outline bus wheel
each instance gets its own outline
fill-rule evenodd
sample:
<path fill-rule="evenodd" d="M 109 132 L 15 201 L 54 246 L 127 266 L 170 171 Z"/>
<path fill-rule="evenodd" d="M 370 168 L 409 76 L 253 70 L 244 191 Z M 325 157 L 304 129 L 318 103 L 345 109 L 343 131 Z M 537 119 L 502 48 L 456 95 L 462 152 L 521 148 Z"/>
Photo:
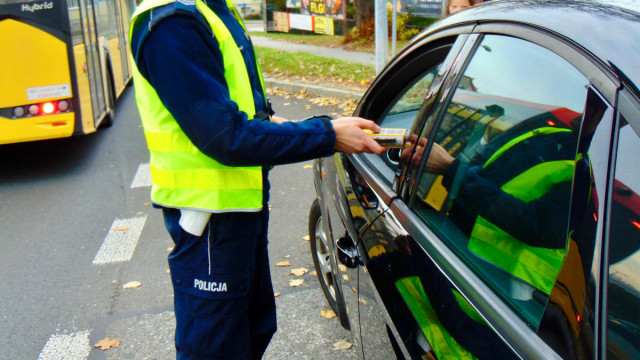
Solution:
<path fill-rule="evenodd" d="M 106 128 L 111 127 L 113 124 L 115 116 L 115 98 L 116 98 L 114 86 L 111 74 L 107 77 L 107 86 L 108 92 L 107 97 L 108 111 L 106 114 L 104 119 L 101 124 L 101 127 Z"/>

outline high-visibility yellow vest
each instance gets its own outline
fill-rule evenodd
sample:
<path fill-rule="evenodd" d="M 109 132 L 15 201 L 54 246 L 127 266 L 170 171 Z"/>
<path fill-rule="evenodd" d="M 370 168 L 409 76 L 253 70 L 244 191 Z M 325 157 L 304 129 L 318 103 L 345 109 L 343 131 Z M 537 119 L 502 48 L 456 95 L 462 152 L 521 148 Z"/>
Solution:
<path fill-rule="evenodd" d="M 155 203 L 167 207 L 188 208 L 214 212 L 247 211 L 259 211 L 262 207 L 262 168 L 258 166 L 250 167 L 234 167 L 223 165 L 200 151 L 189 139 L 159 98 L 155 90 L 141 74 L 132 58 L 133 70 L 133 78 L 137 104 L 150 154 L 150 166 L 152 181 L 151 199 Z M 249 120 L 255 115 L 255 105 L 250 80 L 243 57 L 230 32 L 218 16 L 201 0 L 195 0 L 195 6 L 207 21 L 218 43 L 223 56 L 225 76 L 231 99 L 236 102 L 240 110 L 247 114 Z M 175 0 L 145 0 L 136 10 L 132 17 L 130 31 L 131 38 L 136 20 L 140 15 L 152 9 L 175 2 Z M 232 2 L 227 0 L 227 5 L 240 23 L 244 27 Z M 264 94 L 264 84 L 260 70 L 257 70 Z"/>
<path fill-rule="evenodd" d="M 545 293 L 550 294 L 564 260 L 566 249 L 553 249 L 531 246 L 522 242 L 479 215 L 471 232 L 468 248 L 473 252 Z M 552 187 L 559 183 L 572 180 L 575 166 L 575 160 L 559 160 L 541 163 L 521 173 L 501 186 L 501 190 L 527 203 L 541 197 L 550 191 Z M 510 148 L 523 140 L 536 136 L 542 136 L 555 133 L 573 131 L 568 129 L 550 128 L 539 128 L 515 138 L 502 147 L 485 163 L 484 167 L 488 166 Z"/>

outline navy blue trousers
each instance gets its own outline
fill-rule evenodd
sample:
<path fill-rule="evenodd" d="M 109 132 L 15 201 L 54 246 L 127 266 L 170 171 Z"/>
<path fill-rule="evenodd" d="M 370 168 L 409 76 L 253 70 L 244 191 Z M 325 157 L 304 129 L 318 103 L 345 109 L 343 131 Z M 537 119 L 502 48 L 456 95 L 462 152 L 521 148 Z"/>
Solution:
<path fill-rule="evenodd" d="M 231 213 L 213 214 L 202 236 L 197 237 L 184 231 L 179 224 L 180 210 L 163 208 L 165 224 L 176 245 L 169 255 L 169 263 L 174 291 L 174 304 L 176 320 L 175 344 L 177 352 L 177 359 L 260 359 L 276 330 L 276 317 L 275 302 L 270 274 L 267 246 L 268 216 L 268 205 L 265 210 L 255 213 Z"/>

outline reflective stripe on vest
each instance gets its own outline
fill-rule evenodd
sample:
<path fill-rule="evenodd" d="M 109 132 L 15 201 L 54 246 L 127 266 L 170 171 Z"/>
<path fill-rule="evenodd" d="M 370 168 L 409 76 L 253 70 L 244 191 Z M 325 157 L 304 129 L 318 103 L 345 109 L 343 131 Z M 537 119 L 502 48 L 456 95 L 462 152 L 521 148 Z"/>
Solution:
<path fill-rule="evenodd" d="M 566 249 L 552 249 L 530 246 L 522 242 L 479 215 L 473 227 L 468 246 L 469 250 L 549 295 L 563 263 Z M 551 190 L 556 184 L 572 180 L 576 162 L 572 160 L 558 160 L 538 164 L 518 175 L 503 185 L 501 190 L 527 203 L 543 196 Z M 561 132 L 571 132 L 571 130 L 554 128 L 540 128 L 516 138 L 503 146 L 485 163 L 485 167 L 494 161 L 511 147 L 524 140 L 534 136 L 551 134 Z"/>
<path fill-rule="evenodd" d="M 137 103 L 151 157 L 150 164 L 152 183 L 151 198 L 154 203 L 169 207 L 198 209 L 213 212 L 248 211 L 259 211 L 262 207 L 262 168 L 258 166 L 254 167 L 232 167 L 221 164 L 203 153 L 191 142 L 170 113 L 163 105 L 155 90 L 141 74 L 132 58 L 133 70 L 133 77 Z M 229 89 L 230 97 L 251 120 L 255 113 L 253 94 L 243 56 L 229 31 L 219 17 L 200 0 L 195 0 L 195 6 L 207 21 L 218 43 L 223 56 L 226 83 Z M 130 35 L 131 39 L 135 22 L 139 15 L 154 8 L 173 3 L 176 0 L 145 0 L 136 10 L 131 20 Z M 227 0 L 227 5 L 243 27 L 244 27 L 232 3 Z M 260 81 L 264 93 L 264 84 L 260 74 Z"/>

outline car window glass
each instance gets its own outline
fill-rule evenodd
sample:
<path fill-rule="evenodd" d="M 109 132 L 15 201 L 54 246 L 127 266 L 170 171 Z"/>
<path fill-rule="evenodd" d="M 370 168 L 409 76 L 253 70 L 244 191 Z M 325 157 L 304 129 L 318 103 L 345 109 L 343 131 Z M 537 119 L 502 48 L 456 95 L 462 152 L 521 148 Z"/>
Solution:
<path fill-rule="evenodd" d="M 609 263 L 609 270 L 607 318 L 607 359 L 635 359 L 640 358 L 640 201 L 640 181 L 637 170 L 637 154 L 640 154 L 640 137 L 621 116 L 619 127 L 618 147 L 615 165 L 615 177 L 611 205 L 611 213 L 609 251 L 608 255 Z"/>
<path fill-rule="evenodd" d="M 583 118 L 578 145 L 578 156 L 576 160 L 569 225 L 568 242 L 565 258 L 549 298 L 537 331 L 538 335 L 553 348 L 562 359 L 574 359 L 581 358 L 581 354 L 589 354 L 593 352 L 594 345 L 593 340 L 594 319 L 596 299 L 596 276 L 599 262 L 600 244 L 598 233 L 600 214 L 604 213 L 604 207 L 601 200 L 604 196 L 606 187 L 613 119 L 613 110 L 595 89 L 590 88 L 587 97 L 587 104 Z"/>
<path fill-rule="evenodd" d="M 514 309 L 531 328 L 536 330 L 566 253 L 570 198 L 577 151 L 578 132 L 586 101 L 588 80 L 567 62 L 547 49 L 526 41 L 505 36 L 487 35 L 482 41 L 459 81 L 440 123 L 433 134 L 422 134 L 421 139 L 403 151 L 413 155 L 412 163 L 427 150 L 428 159 L 421 159 L 425 164 L 415 192 L 412 207 L 422 219 L 436 231 L 506 303 Z M 425 148 L 430 135 L 435 143 L 431 148 Z"/>
<path fill-rule="evenodd" d="M 390 107 L 390 110 L 382 118 L 378 125 L 387 128 L 395 128 L 410 129 L 424 101 L 426 95 L 429 91 L 438 72 L 439 64 L 428 69 L 420 76 L 416 77 L 414 82 L 407 85 L 396 100 Z"/>

